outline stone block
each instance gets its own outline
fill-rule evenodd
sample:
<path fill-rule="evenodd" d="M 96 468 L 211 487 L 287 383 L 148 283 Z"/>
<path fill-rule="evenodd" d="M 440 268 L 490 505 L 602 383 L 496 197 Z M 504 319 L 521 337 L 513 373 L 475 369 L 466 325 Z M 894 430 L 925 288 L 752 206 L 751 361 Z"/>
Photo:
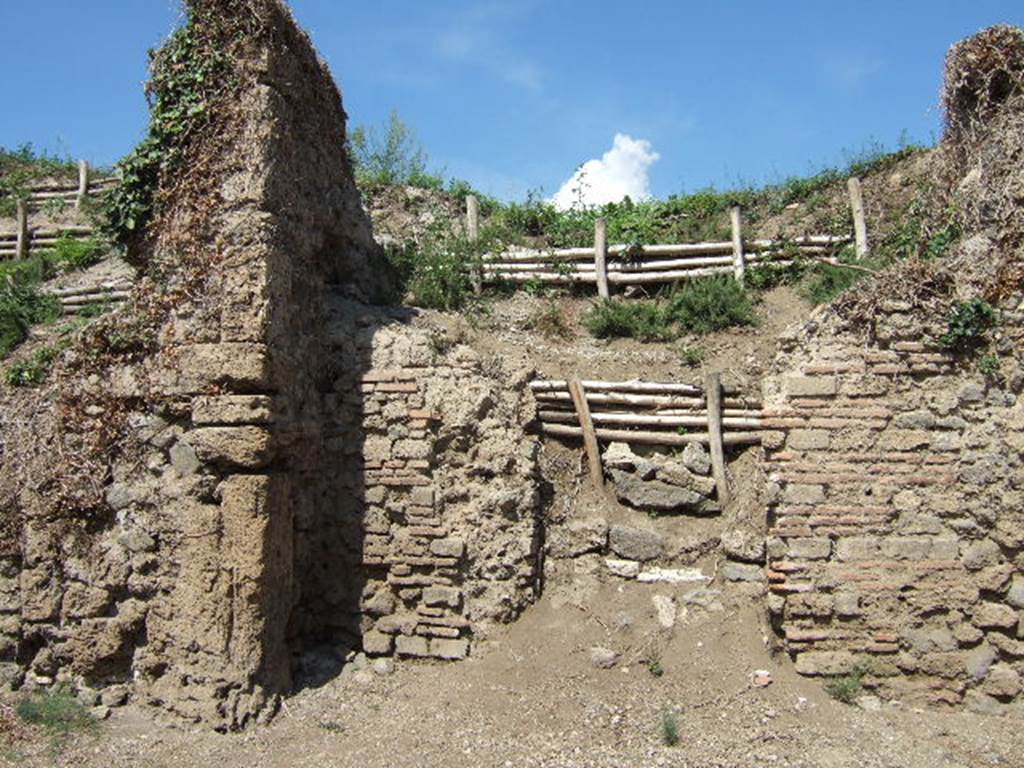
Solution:
<path fill-rule="evenodd" d="M 614 552 L 621 557 L 629 560 L 644 561 L 652 560 L 660 556 L 663 550 L 663 541 L 661 535 L 654 531 L 619 525 L 612 525 L 609 532 L 609 545 Z"/>
<path fill-rule="evenodd" d="M 456 639 L 434 638 L 429 642 L 430 650 L 430 655 L 439 658 L 449 660 L 460 660 L 466 658 L 469 652 L 469 640 L 464 638 Z"/>
<path fill-rule="evenodd" d="M 834 608 L 836 615 L 842 618 L 853 618 L 861 615 L 860 599 L 857 594 L 849 592 L 840 592 L 834 596 Z"/>
<path fill-rule="evenodd" d="M 461 558 L 465 550 L 465 544 L 463 540 L 454 538 L 444 538 L 433 540 L 430 545 L 430 549 L 431 553 L 441 557 Z"/>
<path fill-rule="evenodd" d="M 761 566 L 757 565 L 747 564 L 732 562 L 727 562 L 722 567 L 721 571 L 723 578 L 729 581 L 750 582 L 759 582 L 765 580 L 765 571 Z"/>
<path fill-rule="evenodd" d="M 972 624 L 983 629 L 1010 629 L 1016 627 L 1019 619 L 1017 611 L 1010 606 L 1001 603 L 983 602 L 975 606 L 971 620 Z"/>
<path fill-rule="evenodd" d="M 979 570 L 985 567 L 999 563 L 1002 559 L 1002 552 L 998 545 L 990 539 L 984 539 L 965 546 L 962 559 L 964 566 L 970 570 Z"/>
<path fill-rule="evenodd" d="M 604 519 L 600 518 L 573 520 L 561 525 L 554 525 L 549 528 L 547 539 L 547 550 L 550 557 L 557 558 L 573 558 L 584 554 L 603 551 L 607 544 L 608 536 L 608 524 Z"/>
<path fill-rule="evenodd" d="M 212 343 L 187 345 L 176 348 L 173 358 L 173 370 L 166 378 L 164 387 L 167 394 L 202 394 L 215 387 L 247 390 L 270 388 L 270 369 L 266 345 L 251 343 Z"/>
<path fill-rule="evenodd" d="M 218 395 L 216 396 L 201 396 L 194 399 L 192 406 L 192 423 L 197 426 L 228 425 L 265 425 L 272 421 L 272 399 L 265 395 Z"/>
<path fill-rule="evenodd" d="M 824 503 L 825 499 L 825 493 L 823 485 L 805 484 L 787 484 L 783 491 L 783 501 L 790 504 L 809 505 Z"/>
<path fill-rule="evenodd" d="M 433 489 L 428 487 L 418 487 L 412 489 L 410 496 L 411 504 L 418 506 L 432 507 L 435 500 L 435 493 Z"/>
<path fill-rule="evenodd" d="M 376 631 L 371 631 L 364 634 L 362 641 L 363 650 L 367 655 L 374 656 L 383 656 L 391 654 L 394 643 L 394 639 L 391 635 Z"/>
<path fill-rule="evenodd" d="M 461 598 L 461 592 L 458 588 L 439 586 L 428 586 L 423 591 L 423 602 L 428 606 L 445 606 L 456 608 L 459 606 Z"/>
<path fill-rule="evenodd" d="M 1012 699 L 1022 691 L 1021 676 L 1010 665 L 1003 663 L 996 663 L 990 670 L 980 687 L 982 693 L 1001 699 Z"/>
<path fill-rule="evenodd" d="M 897 560 L 920 560 L 927 559 L 931 553 L 932 541 L 927 537 L 889 537 L 882 540 L 882 556 Z"/>
<path fill-rule="evenodd" d="M 721 540 L 723 550 L 730 559 L 759 564 L 764 563 L 766 546 L 764 537 L 750 531 L 742 530 L 733 530 L 722 535 Z"/>
<path fill-rule="evenodd" d="M 427 657 L 431 656 L 427 637 L 415 636 L 400 635 L 395 640 L 395 651 L 399 656 L 422 657 Z"/>
<path fill-rule="evenodd" d="M 830 444 L 830 436 L 829 432 L 825 430 L 795 429 L 790 432 L 787 441 L 787 447 L 792 450 L 823 450 L 828 448 Z"/>
<path fill-rule="evenodd" d="M 790 376 L 785 379 L 785 389 L 788 396 L 793 397 L 827 397 L 834 396 L 838 391 L 838 383 L 836 378 L 832 376 L 811 377 L 805 376 Z"/>
<path fill-rule="evenodd" d="M 998 658 L 996 651 L 987 643 L 983 643 L 964 655 L 964 665 L 967 675 L 972 679 L 976 681 L 983 680 L 988 674 L 992 666 Z"/>
<path fill-rule="evenodd" d="M 849 537 L 838 539 L 836 543 L 836 555 L 838 559 L 844 561 L 865 560 L 874 559 L 879 555 L 881 543 L 878 537 Z"/>
<path fill-rule="evenodd" d="M 793 559 L 816 560 L 826 559 L 831 555 L 832 547 L 831 539 L 824 537 L 813 537 L 811 538 L 793 538 L 788 540 L 788 556 Z"/>
<path fill-rule="evenodd" d="M 206 427 L 193 430 L 187 434 L 188 441 L 193 445 L 200 460 L 223 467 L 253 469 L 265 467 L 271 460 L 271 434 L 266 428 L 253 426 L 242 426 L 238 427 Z"/>

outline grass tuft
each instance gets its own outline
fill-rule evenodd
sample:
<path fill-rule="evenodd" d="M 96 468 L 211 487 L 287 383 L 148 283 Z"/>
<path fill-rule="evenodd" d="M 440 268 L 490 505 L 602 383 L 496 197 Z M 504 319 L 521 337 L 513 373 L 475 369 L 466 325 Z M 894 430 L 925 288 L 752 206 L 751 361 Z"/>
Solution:
<path fill-rule="evenodd" d="M 677 719 L 673 713 L 666 711 L 662 713 L 660 724 L 660 733 L 662 743 L 666 746 L 673 747 L 678 745 L 680 739 Z"/>

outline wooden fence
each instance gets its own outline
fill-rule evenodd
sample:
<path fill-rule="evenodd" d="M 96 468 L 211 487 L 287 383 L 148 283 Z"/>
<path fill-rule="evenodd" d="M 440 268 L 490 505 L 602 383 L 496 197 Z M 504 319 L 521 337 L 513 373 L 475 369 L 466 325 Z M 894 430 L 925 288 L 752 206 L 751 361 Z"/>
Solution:
<path fill-rule="evenodd" d="M 127 278 L 123 278 L 95 285 L 73 288 L 56 289 L 49 292 L 60 300 L 63 314 L 76 314 L 86 307 L 93 305 L 115 306 L 123 303 L 128 297 L 132 284 Z"/>
<path fill-rule="evenodd" d="M 101 194 L 109 190 L 117 184 L 117 178 L 111 177 L 91 178 L 91 168 L 85 160 L 79 162 L 77 184 L 71 183 L 54 183 L 34 185 L 29 188 L 29 194 L 26 201 L 30 207 L 38 208 L 57 201 L 72 205 L 76 210 L 80 209 L 85 199 L 91 194 Z"/>
<path fill-rule="evenodd" d="M 722 493 L 728 494 L 725 478 L 723 446 L 758 444 L 761 440 L 762 416 L 760 400 L 723 385 L 717 372 L 706 375 L 703 387 L 691 384 L 624 381 L 534 380 L 529 386 L 538 403 L 538 420 L 543 434 L 560 438 L 583 438 L 595 483 L 601 484 L 603 476 L 597 441 L 633 443 L 681 447 L 694 442 L 709 446 L 716 480 Z"/>
<path fill-rule="evenodd" d="M 734 206 L 730 211 L 731 239 L 727 241 L 635 246 L 621 244 L 607 245 L 607 223 L 603 218 L 595 221 L 594 246 L 556 249 L 519 249 L 484 255 L 479 274 L 474 277 L 474 288 L 479 291 L 486 283 L 595 284 L 599 297 L 609 297 L 610 286 L 657 284 L 718 274 L 732 274 L 742 284 L 747 268 L 769 263 L 780 265 L 790 264 L 795 256 L 835 263 L 838 249 L 854 242 L 858 259 L 868 253 L 867 238 L 860 181 L 851 177 L 848 187 L 854 222 L 854 235 L 810 235 L 788 240 L 743 239 L 741 210 Z M 467 231 L 470 241 L 476 240 L 479 232 L 479 204 L 474 196 L 467 198 Z"/>
<path fill-rule="evenodd" d="M 93 228 L 82 226 L 65 227 L 53 230 L 28 230 L 27 217 L 22 210 L 23 206 L 19 205 L 18 230 L 12 233 L 0 233 L 0 260 L 26 258 L 32 250 L 53 248 L 61 237 L 68 236 L 75 238 L 81 238 L 90 237 L 94 232 Z"/>

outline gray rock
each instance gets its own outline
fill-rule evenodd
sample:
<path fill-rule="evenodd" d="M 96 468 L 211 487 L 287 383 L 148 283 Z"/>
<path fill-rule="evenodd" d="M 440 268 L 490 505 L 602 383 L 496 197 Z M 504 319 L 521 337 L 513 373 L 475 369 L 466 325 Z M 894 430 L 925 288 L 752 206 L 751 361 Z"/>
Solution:
<path fill-rule="evenodd" d="M 764 563 L 766 550 L 764 537 L 749 531 L 741 530 L 733 530 L 722 535 L 721 540 L 723 550 L 730 559 L 753 563 Z"/>
<path fill-rule="evenodd" d="M 170 458 L 173 468 L 183 477 L 195 474 L 199 469 L 201 464 L 194 449 L 186 443 L 179 441 L 170 449 Z"/>
<path fill-rule="evenodd" d="M 715 483 L 713 479 L 695 474 L 689 471 L 685 466 L 678 462 L 669 462 L 658 467 L 656 478 L 660 481 L 682 488 L 694 491 L 704 497 L 709 497 L 714 493 Z"/>
<path fill-rule="evenodd" d="M 372 662 L 371 667 L 374 673 L 380 676 L 386 676 L 392 674 L 394 671 L 394 661 L 390 658 L 377 658 Z"/>
<path fill-rule="evenodd" d="M 24 672 L 15 662 L 0 662 L 0 689 L 5 690 L 17 690 L 21 685 L 24 678 Z"/>
<path fill-rule="evenodd" d="M 977 570 L 1000 562 L 1002 558 L 1001 550 L 996 543 L 988 539 L 984 539 L 967 546 L 963 553 L 963 565 L 970 570 Z"/>
<path fill-rule="evenodd" d="M 711 461 L 708 453 L 704 446 L 698 443 L 688 443 L 684 449 L 681 456 L 681 460 L 684 466 L 692 472 L 701 475 L 709 475 L 711 468 Z"/>
<path fill-rule="evenodd" d="M 123 685 L 114 685 L 103 689 L 100 693 L 100 700 L 103 705 L 109 707 L 115 707 L 124 705 L 127 701 L 128 695 L 127 687 Z"/>
<path fill-rule="evenodd" d="M 105 495 L 105 499 L 110 508 L 116 511 L 121 510 L 127 507 L 135 501 L 135 495 L 133 489 L 128 485 L 124 483 L 114 483 L 107 488 Z"/>
<path fill-rule="evenodd" d="M 621 557 L 629 560 L 644 561 L 655 559 L 661 555 L 663 550 L 663 541 L 661 536 L 654 531 L 618 525 L 610 527 L 609 543 L 612 550 Z"/>
<path fill-rule="evenodd" d="M 150 535 L 143 531 L 136 529 L 122 533 L 118 538 L 118 542 L 126 549 L 134 553 L 145 552 L 150 552 L 156 549 L 156 542 Z"/>
<path fill-rule="evenodd" d="M 975 690 L 969 690 L 965 696 L 964 702 L 968 710 L 977 714 L 990 715 L 999 715 L 1003 714 L 1005 710 L 998 700 L 991 696 L 987 695 Z"/>
<path fill-rule="evenodd" d="M 1007 603 L 1016 608 L 1020 609 L 1024 608 L 1024 577 L 1015 576 L 1012 582 L 1006 597 Z"/>
<path fill-rule="evenodd" d="M 101 700 L 99 692 L 90 688 L 82 687 L 77 691 L 76 696 L 77 701 L 83 706 L 89 708 L 95 707 L 99 705 Z"/>
<path fill-rule="evenodd" d="M 968 653 L 965 659 L 965 668 L 968 675 L 975 681 L 979 681 L 985 678 L 997 658 L 996 652 L 988 643 L 983 643 Z"/>
<path fill-rule="evenodd" d="M 110 708 L 104 705 L 100 705 L 91 708 L 90 713 L 94 719 L 101 721 L 109 718 L 111 713 Z"/>
<path fill-rule="evenodd" d="M 657 470 L 657 466 L 649 460 L 634 454 L 626 443 L 613 443 L 608 446 L 603 455 L 603 465 L 611 470 L 616 470 L 635 474 L 642 480 L 652 478 Z"/>
<path fill-rule="evenodd" d="M 699 511 L 705 498 L 695 491 L 670 485 L 656 480 L 643 480 L 639 476 L 612 469 L 611 475 L 619 500 L 641 510 L 657 512 L 669 512 L 690 510 Z"/>
<path fill-rule="evenodd" d="M 724 578 L 729 581 L 757 582 L 764 581 L 765 577 L 764 569 L 758 565 L 744 564 L 732 562 L 728 562 L 723 566 L 721 571 Z"/>
<path fill-rule="evenodd" d="M 571 558 L 594 552 L 602 552 L 607 545 L 608 533 L 608 524 L 604 519 L 595 518 L 591 519 L 572 520 L 565 524 L 551 526 L 548 533 L 547 545 L 548 553 L 552 558 Z"/>
<path fill-rule="evenodd" d="M 613 650 L 598 646 L 595 646 L 590 649 L 590 659 L 593 666 L 600 669 L 608 669 L 612 668 L 617 664 L 620 654 Z"/>

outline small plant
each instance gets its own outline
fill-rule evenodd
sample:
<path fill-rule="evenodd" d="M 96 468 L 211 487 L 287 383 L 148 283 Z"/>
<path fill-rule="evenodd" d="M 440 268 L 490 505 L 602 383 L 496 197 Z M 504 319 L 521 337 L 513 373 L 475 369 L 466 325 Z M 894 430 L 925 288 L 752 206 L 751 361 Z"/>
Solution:
<path fill-rule="evenodd" d="M 749 296 L 740 284 L 732 276 L 717 276 L 688 281 L 670 295 L 668 302 L 668 314 L 688 332 L 702 334 L 734 326 L 751 325 L 755 322 L 754 308 Z"/>
<path fill-rule="evenodd" d="M 984 377 L 990 381 L 997 381 L 1002 378 L 1001 371 L 1001 363 L 999 357 L 991 352 L 980 357 L 977 364 L 978 370 Z"/>
<path fill-rule="evenodd" d="M 843 703 L 849 704 L 853 702 L 863 689 L 863 680 L 869 670 L 862 666 L 856 666 L 848 674 L 834 677 L 825 685 L 826 692 L 833 698 Z"/>
<path fill-rule="evenodd" d="M 91 730 L 96 727 L 96 721 L 85 707 L 76 698 L 71 691 L 62 688 L 56 690 L 34 693 L 23 699 L 16 705 L 16 713 L 24 722 L 41 728 L 58 742 L 72 733 Z"/>
<path fill-rule="evenodd" d="M 58 353 L 57 349 L 50 347 L 43 347 L 35 352 L 31 357 L 12 363 L 5 373 L 6 382 L 11 386 L 22 387 L 37 386 L 45 382 L 52 364 Z"/>
<path fill-rule="evenodd" d="M 87 268 L 97 263 L 102 258 L 103 246 L 96 238 L 76 238 L 64 232 L 57 241 L 53 249 L 52 258 L 55 263 L 69 270 L 78 270 Z"/>
<path fill-rule="evenodd" d="M 563 309 L 558 302 L 551 300 L 535 310 L 528 321 L 528 325 L 530 329 L 539 333 L 549 339 L 561 339 L 566 340 L 572 338 L 574 334 Z"/>
<path fill-rule="evenodd" d="M 10 352 L 27 338 L 30 327 L 35 324 L 54 320 L 60 316 L 60 304 L 56 298 L 38 291 L 37 282 L 31 275 L 8 278 L 6 287 L 0 285 L 0 359 L 5 358 Z"/>
<path fill-rule="evenodd" d="M 610 298 L 598 300 L 583 315 L 582 321 L 586 329 L 596 338 L 634 338 L 644 342 L 659 341 L 671 341 L 678 337 L 679 332 L 664 303 L 657 301 L 636 301 Z"/>
<path fill-rule="evenodd" d="M 662 677 L 664 674 L 664 670 L 659 659 L 655 657 L 651 657 L 644 662 L 648 671 L 653 677 L 658 678 Z"/>
<path fill-rule="evenodd" d="M 939 339 L 940 345 L 948 350 L 956 352 L 966 352 L 978 346 L 985 338 L 989 329 L 995 325 L 997 318 L 996 310 L 986 301 L 978 296 L 955 304 L 948 315 L 947 322 L 947 331 Z"/>
<path fill-rule="evenodd" d="M 680 739 L 677 719 L 674 714 L 669 711 L 662 712 L 660 724 L 660 729 L 661 741 L 665 746 L 672 747 L 678 745 Z"/>
<path fill-rule="evenodd" d="M 78 317 L 85 319 L 93 319 L 101 316 L 110 310 L 111 306 L 109 302 L 104 302 L 100 301 L 90 303 L 83 306 L 77 312 Z"/>
<path fill-rule="evenodd" d="M 680 355 L 680 359 L 683 364 L 689 367 L 697 367 L 705 360 L 705 351 L 698 347 L 684 346 L 679 349 Z"/>

